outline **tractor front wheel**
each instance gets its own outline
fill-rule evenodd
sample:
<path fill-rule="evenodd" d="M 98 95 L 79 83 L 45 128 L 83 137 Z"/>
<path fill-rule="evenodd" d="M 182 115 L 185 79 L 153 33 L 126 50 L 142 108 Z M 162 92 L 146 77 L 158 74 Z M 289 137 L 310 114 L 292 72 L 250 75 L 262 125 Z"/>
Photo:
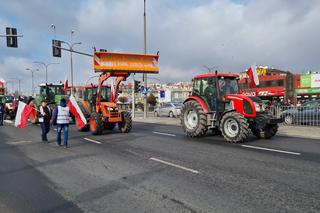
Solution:
<path fill-rule="evenodd" d="M 119 129 L 121 133 L 127 133 L 131 131 L 132 127 L 132 120 L 131 113 L 127 111 L 123 111 L 125 112 L 121 112 L 122 116 L 122 121 L 119 123 L 118 124 Z"/>
<path fill-rule="evenodd" d="M 237 143 L 245 141 L 248 137 L 249 133 L 249 125 L 246 118 L 241 114 L 233 111 L 225 114 L 222 118 L 220 124 L 220 129 L 222 133 L 222 134 L 227 141 L 233 143 Z"/>
<path fill-rule="evenodd" d="M 194 101 L 189 101 L 184 104 L 181 111 L 181 116 L 180 118 L 182 127 L 187 136 L 192 137 L 198 137 L 202 136 L 206 133 L 207 129 L 206 125 L 207 123 L 207 119 L 206 115 L 201 106 L 198 102 Z"/>
<path fill-rule="evenodd" d="M 101 135 L 103 131 L 103 125 L 101 117 L 101 115 L 97 113 L 92 113 L 90 120 L 90 130 L 93 135 Z"/>

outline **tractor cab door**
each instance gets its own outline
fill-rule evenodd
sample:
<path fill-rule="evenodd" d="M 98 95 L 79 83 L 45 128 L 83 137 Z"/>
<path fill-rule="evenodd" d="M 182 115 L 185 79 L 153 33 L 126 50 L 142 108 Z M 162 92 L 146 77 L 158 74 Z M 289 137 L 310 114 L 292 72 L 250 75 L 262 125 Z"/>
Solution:
<path fill-rule="evenodd" d="M 207 78 L 195 79 L 193 83 L 193 88 L 192 95 L 200 97 L 201 99 L 205 101 L 210 111 L 216 111 L 217 104 L 218 98 L 216 88 L 215 77 L 209 77 Z"/>

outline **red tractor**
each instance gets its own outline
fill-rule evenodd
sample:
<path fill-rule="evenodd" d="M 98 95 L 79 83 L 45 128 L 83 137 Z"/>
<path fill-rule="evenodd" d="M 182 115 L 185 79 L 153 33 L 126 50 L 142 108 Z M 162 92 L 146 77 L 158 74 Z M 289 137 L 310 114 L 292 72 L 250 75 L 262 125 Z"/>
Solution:
<path fill-rule="evenodd" d="M 257 137 L 268 139 L 272 137 L 277 133 L 278 125 L 282 120 L 277 118 L 265 111 L 264 106 L 260 98 L 244 96 L 239 94 L 238 81 L 238 74 L 224 73 L 216 73 L 201 74 L 194 77 L 193 82 L 193 88 L 191 96 L 186 99 L 182 108 L 181 117 L 181 122 L 183 129 L 187 136 L 194 137 L 203 136 L 208 130 L 212 130 L 215 134 L 221 132 L 226 141 L 234 143 L 243 142 L 248 138 L 250 131 Z"/>

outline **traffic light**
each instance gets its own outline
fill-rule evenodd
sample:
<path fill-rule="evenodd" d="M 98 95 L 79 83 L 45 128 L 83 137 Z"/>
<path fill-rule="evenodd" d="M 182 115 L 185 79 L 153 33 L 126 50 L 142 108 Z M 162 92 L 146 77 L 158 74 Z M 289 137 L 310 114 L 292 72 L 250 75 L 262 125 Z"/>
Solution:
<path fill-rule="evenodd" d="M 7 47 L 17 48 L 18 47 L 17 36 L 17 29 L 15 28 L 6 27 L 6 33 L 7 43 Z"/>
<path fill-rule="evenodd" d="M 142 82 L 138 81 L 135 80 L 134 83 L 134 92 L 137 93 L 140 91 L 140 86 L 141 88 L 140 83 Z"/>
<path fill-rule="evenodd" d="M 61 41 L 59 40 L 52 40 L 52 45 L 53 57 L 61 57 Z"/>

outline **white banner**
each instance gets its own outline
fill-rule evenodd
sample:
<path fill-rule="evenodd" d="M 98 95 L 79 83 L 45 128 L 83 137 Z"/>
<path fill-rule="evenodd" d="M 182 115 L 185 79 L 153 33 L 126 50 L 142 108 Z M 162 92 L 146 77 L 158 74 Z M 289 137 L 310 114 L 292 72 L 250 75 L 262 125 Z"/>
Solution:
<path fill-rule="evenodd" d="M 311 86 L 312 88 L 319 87 L 320 87 L 320 74 L 312 74 L 311 77 Z"/>

